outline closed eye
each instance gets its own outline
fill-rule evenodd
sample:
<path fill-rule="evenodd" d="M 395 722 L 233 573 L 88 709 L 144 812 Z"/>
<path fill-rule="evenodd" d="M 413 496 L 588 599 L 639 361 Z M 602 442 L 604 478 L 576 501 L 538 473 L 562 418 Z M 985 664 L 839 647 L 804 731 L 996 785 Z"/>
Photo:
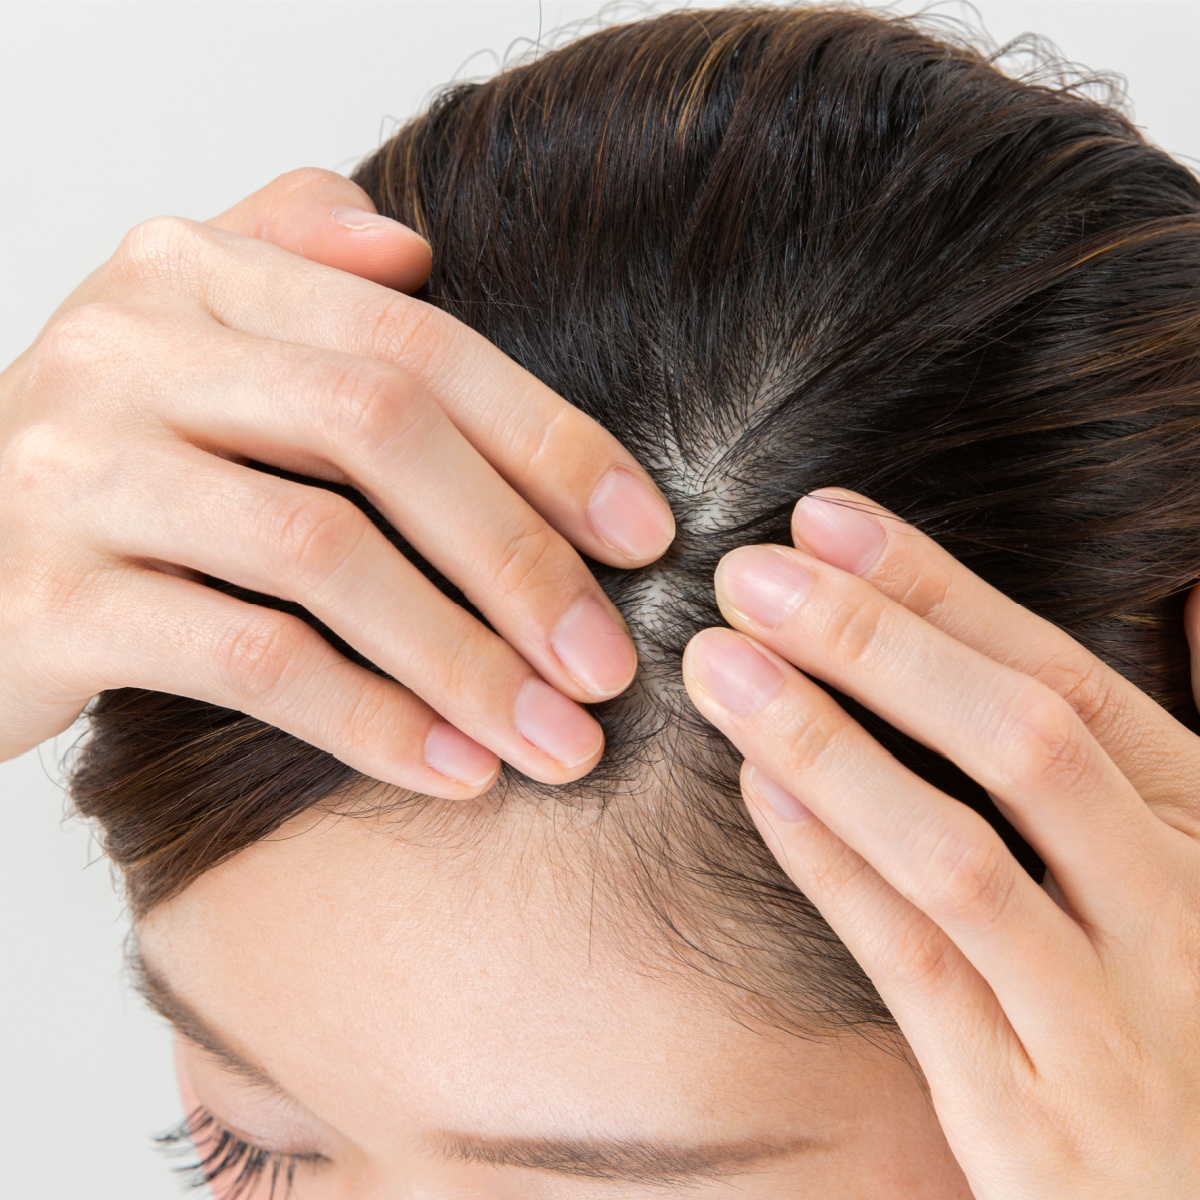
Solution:
<path fill-rule="evenodd" d="M 171 1156 L 186 1156 L 188 1161 L 174 1168 L 184 1179 L 189 1189 L 211 1189 L 223 1200 L 240 1200 L 266 1180 L 270 1182 L 266 1200 L 285 1200 L 292 1194 L 295 1175 L 301 1166 L 317 1165 L 329 1161 L 321 1154 L 280 1153 L 254 1144 L 224 1127 L 211 1112 L 201 1106 L 196 1108 L 173 1130 L 155 1139 L 159 1148 Z"/>

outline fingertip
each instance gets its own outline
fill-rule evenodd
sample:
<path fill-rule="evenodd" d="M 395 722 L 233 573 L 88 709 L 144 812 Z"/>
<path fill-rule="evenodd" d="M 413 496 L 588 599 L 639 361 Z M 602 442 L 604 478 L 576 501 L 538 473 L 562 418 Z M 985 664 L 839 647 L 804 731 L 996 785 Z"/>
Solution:
<path fill-rule="evenodd" d="M 888 539 L 882 520 L 883 510 L 853 493 L 837 488 L 822 488 L 801 497 L 793 509 L 791 527 L 795 545 L 833 566 L 856 575 L 865 575 L 880 559 Z"/>
<path fill-rule="evenodd" d="M 306 256 L 403 292 L 414 292 L 425 282 L 432 267 L 432 249 L 428 241 L 414 229 L 385 215 L 357 207 L 339 206 L 329 210 L 328 218 L 327 246 L 322 252 L 317 245 Z"/>
<path fill-rule="evenodd" d="M 560 787 L 575 783 L 589 775 L 597 766 L 603 754 L 604 744 L 602 734 L 599 748 L 581 762 L 566 765 L 541 753 L 536 761 L 528 761 L 526 757 L 513 764 L 522 774 L 539 783 Z"/>
<path fill-rule="evenodd" d="M 331 219 L 343 228 L 354 233 L 380 238 L 400 235 L 419 239 L 425 249 L 429 250 L 429 243 L 419 233 L 403 223 L 371 209 L 343 206 L 333 208 L 330 212 Z"/>
<path fill-rule="evenodd" d="M 764 843 L 778 863 L 786 870 L 788 862 L 787 852 L 767 812 L 759 793 L 758 784 L 760 773 L 748 760 L 743 760 L 740 782 L 742 794 L 750 816 Z"/>
<path fill-rule="evenodd" d="M 529 771 L 525 772 L 539 782 L 555 786 L 565 786 L 578 782 L 590 774 L 598 764 L 601 755 L 597 755 L 581 764 L 577 764 L 570 767 L 564 767 L 557 764 L 550 770 L 539 770 L 536 774 Z"/>
<path fill-rule="evenodd" d="M 665 498 L 649 479 L 619 465 L 607 472 L 594 489 L 588 503 L 587 520 L 596 537 L 620 557 L 616 564 L 632 568 L 646 565 L 662 557 L 674 539 L 676 530 L 674 515 Z"/>
<path fill-rule="evenodd" d="M 590 771 L 602 755 L 605 741 L 603 730 L 588 711 L 537 677 L 528 678 L 518 692 L 513 712 L 513 723 L 517 731 L 542 760 L 542 764 L 535 762 L 521 768 L 541 782 L 560 783 L 571 782 Z"/>
<path fill-rule="evenodd" d="M 453 796 L 447 798 L 472 798 L 484 792 L 496 781 L 500 768 L 500 761 L 496 755 L 447 722 L 439 720 L 432 724 L 426 736 L 424 747 L 424 764 L 447 779 L 452 786 Z"/>
<path fill-rule="evenodd" d="M 681 660 L 681 671 L 685 686 L 690 693 L 694 684 L 698 685 L 696 670 L 698 648 L 703 641 L 715 636 L 719 637 L 727 630 L 722 626 L 714 626 L 699 630 L 693 634 L 685 646 Z"/>
<path fill-rule="evenodd" d="M 579 690 L 578 698 L 586 702 L 598 702 L 612 698 L 625 691 L 633 681 L 638 668 L 637 650 L 621 613 L 606 599 L 585 594 L 558 621 L 550 634 L 550 646 L 562 667 Z"/>
<path fill-rule="evenodd" d="M 406 225 L 377 213 L 371 197 L 354 182 L 332 172 L 314 168 L 304 168 L 284 174 L 208 223 L 235 234 L 269 242 L 291 253 L 401 291 L 415 291 L 427 279 L 432 263 L 432 251 L 426 239 Z"/>
<path fill-rule="evenodd" d="M 811 819 L 814 815 L 798 798 L 756 767 L 743 762 L 742 781 L 743 790 L 751 793 L 756 803 L 778 818 L 790 824 Z"/>

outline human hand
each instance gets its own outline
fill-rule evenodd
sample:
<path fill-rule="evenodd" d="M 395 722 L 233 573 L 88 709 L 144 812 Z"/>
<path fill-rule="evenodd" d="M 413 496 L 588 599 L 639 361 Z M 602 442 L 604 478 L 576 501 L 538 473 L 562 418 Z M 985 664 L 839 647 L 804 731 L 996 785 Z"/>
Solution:
<path fill-rule="evenodd" d="M 1064 633 L 993 590 L 920 533 L 852 493 L 829 490 L 802 499 L 793 517 L 797 549 L 759 546 L 734 550 L 718 566 L 717 595 L 732 630 L 704 630 L 685 655 L 685 678 L 694 703 L 744 752 L 743 793 L 768 846 L 869 974 L 916 1054 L 949 1145 L 979 1200 L 1195 1200 L 1200 1186 L 1200 740 Z M 801 671 L 819 677 L 947 757 L 983 786 L 1048 866 L 1045 886 L 1035 884 L 983 818 L 906 770 Z"/>
<path fill-rule="evenodd" d="M 419 287 L 430 269 L 429 246 L 404 226 L 375 216 L 366 193 L 341 177 L 311 170 L 284 177 L 207 225 L 166 217 L 141 224 L 59 309 L 31 347 L 0 376 L 0 760 L 67 728 L 96 691 L 127 686 L 177 693 L 248 713 L 324 748 L 367 775 L 422 792 L 456 799 L 476 794 L 493 782 L 500 756 L 537 779 L 563 783 L 589 770 L 603 749 L 600 728 L 578 703 L 613 696 L 630 682 L 637 660 L 624 625 L 574 548 L 622 568 L 651 562 L 673 536 L 669 509 L 635 461 L 611 436 L 450 315 L 391 289 Z M 347 499 L 252 469 L 249 461 L 356 487 L 486 615 L 495 633 L 444 596 Z M 203 584 L 203 575 L 297 602 L 399 683 L 352 664 L 300 619 L 221 594 Z"/>

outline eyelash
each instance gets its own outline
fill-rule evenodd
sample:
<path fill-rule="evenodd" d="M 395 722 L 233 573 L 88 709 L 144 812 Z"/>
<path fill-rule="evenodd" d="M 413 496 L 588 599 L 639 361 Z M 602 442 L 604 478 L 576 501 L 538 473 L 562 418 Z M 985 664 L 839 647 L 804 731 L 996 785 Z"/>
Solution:
<path fill-rule="evenodd" d="M 286 1154 L 268 1150 L 248 1142 L 227 1129 L 205 1108 L 197 1107 L 173 1130 L 154 1139 L 157 1147 L 170 1156 L 195 1155 L 196 1159 L 174 1169 L 186 1178 L 189 1189 L 205 1188 L 222 1179 L 229 1179 L 229 1190 L 224 1193 L 222 1200 L 241 1200 L 261 1179 L 270 1178 L 269 1200 L 285 1200 L 292 1195 L 295 1174 L 300 1165 L 326 1161 L 321 1154 Z M 199 1143 L 204 1143 L 207 1148 L 202 1150 Z"/>

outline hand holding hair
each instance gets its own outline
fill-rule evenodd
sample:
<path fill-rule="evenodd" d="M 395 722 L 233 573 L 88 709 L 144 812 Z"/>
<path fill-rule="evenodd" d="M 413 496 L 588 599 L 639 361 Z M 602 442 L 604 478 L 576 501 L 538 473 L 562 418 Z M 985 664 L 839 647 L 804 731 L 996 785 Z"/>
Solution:
<path fill-rule="evenodd" d="M 684 661 L 688 691 L 703 713 L 744 752 L 742 789 L 753 818 L 779 862 L 854 954 L 894 1014 L 923 1071 L 940 1123 L 977 1200 L 1179 1200 L 1200 1195 L 1200 972 L 1200 739 L 1066 633 L 992 589 L 924 535 L 853 493 L 830 489 L 803 498 L 793 514 L 794 549 L 768 545 L 735 550 L 723 559 L 716 575 L 718 601 L 733 630 L 708 629 L 693 638 Z M 1047 865 L 1042 887 L 1025 872 L 987 820 L 903 767 L 806 674 L 825 681 L 950 760 L 982 785 Z"/>
<path fill-rule="evenodd" d="M 35 343 L 0 378 L 0 759 L 12 757 L 68 727 L 95 693 L 126 686 L 170 692 L 248 713 L 323 748 L 366 775 L 432 795 L 456 799 L 478 794 L 495 780 L 500 756 L 537 780 L 563 783 L 590 769 L 602 751 L 601 729 L 579 704 L 620 693 L 635 672 L 635 653 L 622 620 L 573 547 L 619 568 L 643 564 L 660 555 L 672 537 L 671 513 L 646 474 L 612 436 L 450 315 L 408 296 L 430 272 L 429 243 L 400 223 L 380 216 L 362 188 L 330 172 L 302 171 L 284 176 L 207 225 L 165 217 L 141 224 L 56 312 Z M 400 535 L 477 607 L 492 628 L 448 597 L 400 552 Z M 393 544 L 350 498 L 357 491 L 400 532 Z M 254 602 L 265 595 L 288 601 L 292 612 L 273 611 Z M 301 608 L 318 619 L 334 645 L 298 617 Z M 234 596 L 205 586 L 206 575 L 234 585 Z M 330 482 L 334 489 L 304 485 L 297 473 Z"/>
<path fill-rule="evenodd" d="M 69 671 L 57 720 L 113 679 L 192 689 L 211 703 L 129 688 L 97 697 L 70 790 L 124 879 L 148 995 L 194 1047 L 185 1088 L 201 1186 L 247 1199 L 297 1177 L 297 1200 L 396 1193 L 546 1194 L 707 1181 L 711 1196 L 848 1200 L 1196 1200 L 1200 1193 L 1199 726 L 1186 672 L 1182 593 L 1200 574 L 1200 182 L 1056 62 L 1011 79 L 991 49 L 868 10 L 803 5 L 690 10 L 607 29 L 442 95 L 355 171 L 378 210 L 427 235 L 437 251 L 419 301 L 384 288 L 419 283 L 429 252 L 346 200 L 254 199 L 212 228 L 167 221 L 141 228 L 5 382 L 0 538 L 11 569 L 0 577 L 0 696 L 46 696 L 45 673 Z M 597 711 L 609 741 L 595 772 L 560 790 L 590 764 L 599 734 L 572 702 L 621 687 L 630 649 L 568 542 L 605 561 L 595 575 L 645 650 L 639 685 Z M 479 805 L 432 802 L 470 754 L 490 773 L 496 751 L 517 765 Z M 651 568 L 671 524 L 631 462 L 582 412 L 629 445 L 675 504 L 680 536 Z M 284 1129 L 243 1108 L 249 1081 L 294 1104 Z M 578 759 L 537 760 L 532 743 L 574 721 Z M 856 495 L 817 490 L 847 482 L 939 539 L 939 546 Z M 476 738 L 451 770 L 447 720 Z M 419 789 L 394 796 L 345 764 Z M 524 1187 L 507 1169 L 566 1171 Z M 145 568 L 150 559 L 203 573 L 182 578 Z"/>

